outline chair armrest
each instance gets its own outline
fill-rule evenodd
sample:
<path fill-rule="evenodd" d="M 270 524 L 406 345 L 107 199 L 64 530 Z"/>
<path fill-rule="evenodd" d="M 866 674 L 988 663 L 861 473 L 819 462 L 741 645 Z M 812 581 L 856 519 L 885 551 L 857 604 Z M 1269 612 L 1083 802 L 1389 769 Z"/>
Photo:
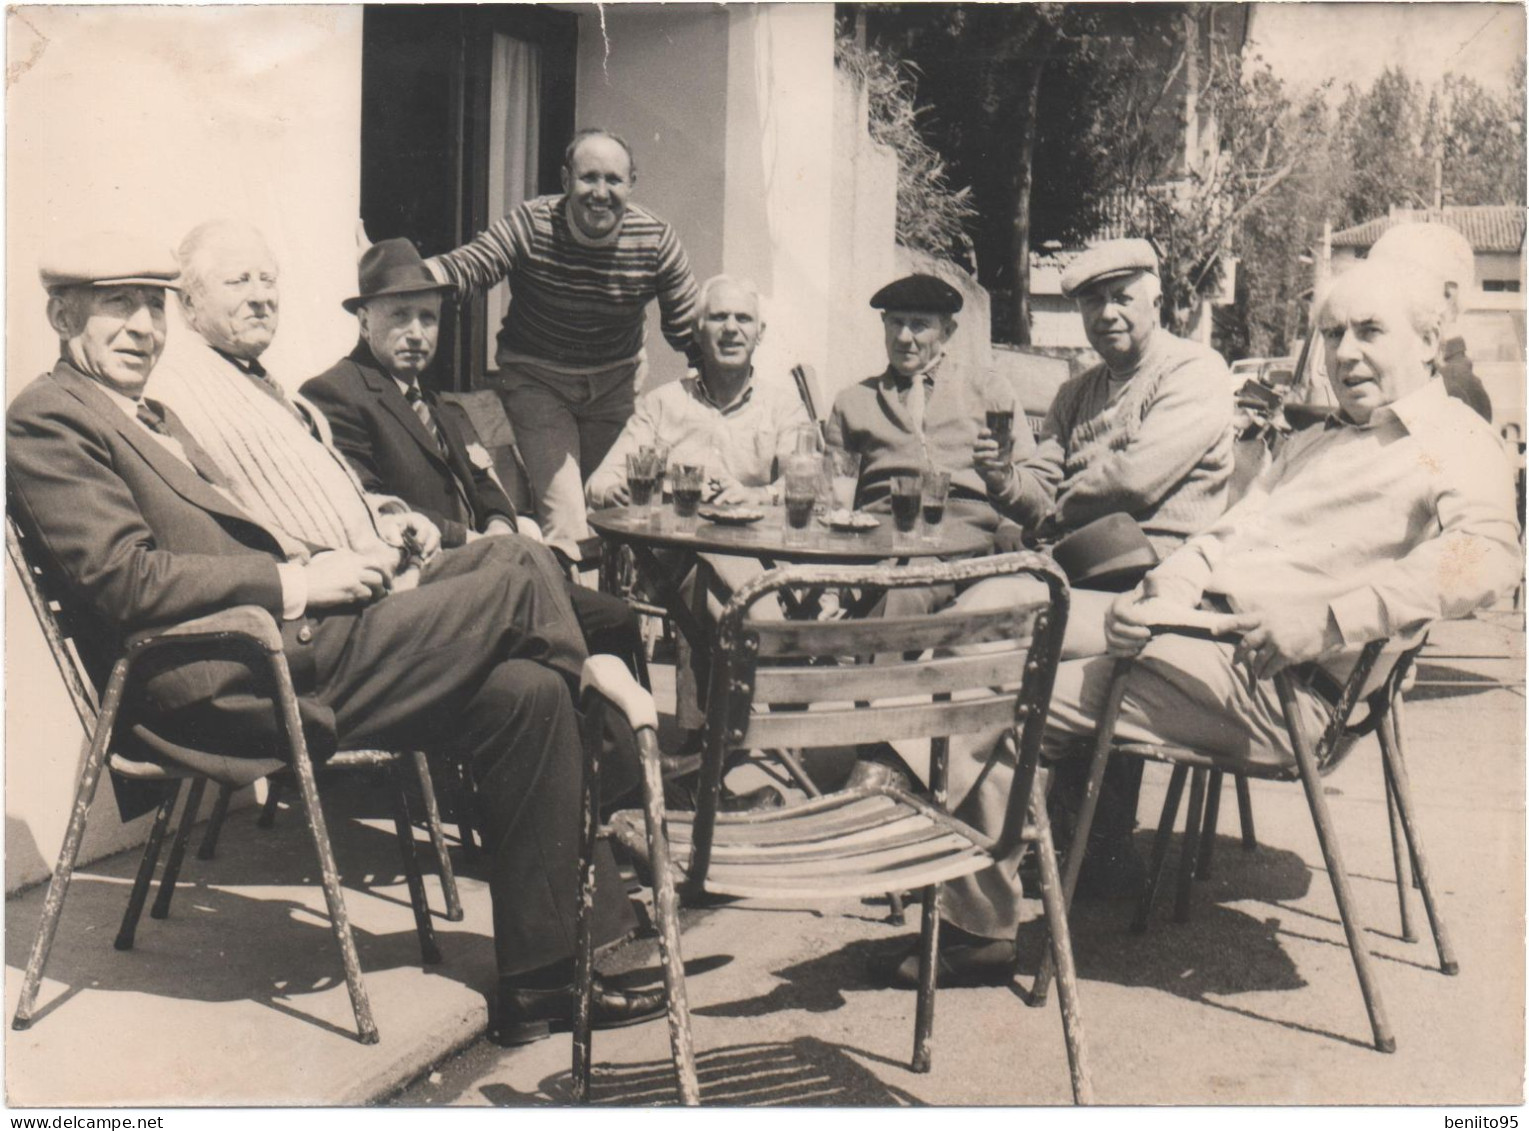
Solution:
<path fill-rule="evenodd" d="M 623 662 L 617 657 L 610 655 L 594 655 L 586 660 L 582 669 L 580 691 L 582 700 L 590 691 L 598 693 L 623 714 L 634 732 L 646 727 L 656 732 L 658 727 L 658 714 L 651 694 L 640 685 Z"/>
<path fill-rule="evenodd" d="M 271 614 L 264 608 L 254 605 L 240 605 L 171 625 L 142 630 L 129 636 L 124 647 L 129 653 L 143 650 L 151 646 L 178 643 L 203 643 L 229 637 L 241 637 L 254 643 L 268 653 L 277 654 L 283 652 L 283 643 L 279 628 Z"/>
<path fill-rule="evenodd" d="M 1174 610 L 1174 619 L 1147 625 L 1152 635 L 1179 635 L 1199 639 L 1232 642 L 1241 639 L 1241 632 L 1236 626 L 1239 618 L 1232 614 L 1196 609 Z"/>

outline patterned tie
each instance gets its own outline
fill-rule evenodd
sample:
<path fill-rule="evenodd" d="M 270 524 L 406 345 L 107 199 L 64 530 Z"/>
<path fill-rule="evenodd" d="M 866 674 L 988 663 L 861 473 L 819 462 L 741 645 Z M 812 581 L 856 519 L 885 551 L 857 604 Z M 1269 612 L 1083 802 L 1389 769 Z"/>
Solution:
<path fill-rule="evenodd" d="M 457 520 L 471 524 L 472 509 L 466 488 L 451 464 L 450 451 L 444 436 L 433 415 L 425 397 L 417 384 L 411 384 L 405 392 L 406 399 L 427 430 L 434 438 L 441 456 L 451 471 L 451 479 L 456 492 Z"/>
<path fill-rule="evenodd" d="M 164 405 L 145 396 L 137 403 L 136 417 L 140 423 L 167 441 L 167 445 L 198 473 L 203 479 L 217 487 L 226 489 L 229 483 L 215 462 L 195 440 L 175 416 L 167 413 Z"/>
<path fill-rule="evenodd" d="M 406 399 L 426 429 L 434 439 L 442 457 L 449 460 L 449 448 L 434 418 L 426 399 L 417 385 L 411 384 L 405 392 Z"/>

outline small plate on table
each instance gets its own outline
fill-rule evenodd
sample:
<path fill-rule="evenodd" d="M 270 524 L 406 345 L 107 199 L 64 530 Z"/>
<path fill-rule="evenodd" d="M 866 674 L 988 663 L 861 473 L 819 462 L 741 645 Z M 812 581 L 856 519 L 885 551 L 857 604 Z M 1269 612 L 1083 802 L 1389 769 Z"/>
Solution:
<path fill-rule="evenodd" d="M 854 533 L 865 533 L 880 529 L 880 520 L 875 516 L 863 511 L 851 511 L 840 508 L 829 512 L 825 520 L 831 529 L 839 532 Z"/>
<path fill-rule="evenodd" d="M 696 511 L 703 520 L 721 525 L 743 526 L 758 522 L 764 518 L 764 511 L 755 508 L 740 506 L 725 507 L 721 506 L 703 505 Z"/>

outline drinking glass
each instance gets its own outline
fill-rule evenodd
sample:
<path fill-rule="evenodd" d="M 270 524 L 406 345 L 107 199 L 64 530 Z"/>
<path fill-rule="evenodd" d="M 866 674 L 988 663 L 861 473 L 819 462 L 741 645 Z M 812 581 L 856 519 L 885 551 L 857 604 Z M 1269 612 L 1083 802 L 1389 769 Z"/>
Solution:
<path fill-rule="evenodd" d="M 1011 459 L 1014 435 L 1013 431 L 1014 411 L 1012 404 L 1001 404 L 989 403 L 985 412 L 986 427 L 1000 446 L 1000 457 L 1006 461 Z"/>
<path fill-rule="evenodd" d="M 825 451 L 824 462 L 829 480 L 833 507 L 852 511 L 854 507 L 860 463 L 860 454 L 838 447 L 831 446 Z"/>
<path fill-rule="evenodd" d="M 674 464 L 669 469 L 669 478 L 671 483 L 673 511 L 677 521 L 677 528 L 683 531 L 694 530 L 696 523 L 696 516 L 705 484 L 705 467 L 699 464 Z"/>
<path fill-rule="evenodd" d="M 900 475 L 892 478 L 891 505 L 896 536 L 906 536 L 913 532 L 919 520 L 921 505 L 921 475 Z M 894 537 L 894 542 L 900 540 Z"/>
<path fill-rule="evenodd" d="M 923 538 L 926 542 L 939 543 L 950 484 L 950 472 L 927 468 L 921 475 L 921 507 L 923 522 Z"/>
<path fill-rule="evenodd" d="M 806 531 L 818 500 L 822 468 L 820 456 L 799 453 L 787 458 L 784 479 L 784 498 L 786 517 L 786 539 L 788 543 L 799 544 L 806 540 Z"/>
<path fill-rule="evenodd" d="M 651 518 L 653 513 L 653 503 L 658 472 L 656 461 L 652 453 L 639 452 L 627 454 L 627 481 L 632 509 L 643 517 Z"/>
<path fill-rule="evenodd" d="M 668 492 L 665 481 L 669 462 L 670 446 L 662 444 L 654 444 L 639 446 L 639 452 L 652 457 L 656 468 L 653 498 L 655 505 L 661 503 Z"/>

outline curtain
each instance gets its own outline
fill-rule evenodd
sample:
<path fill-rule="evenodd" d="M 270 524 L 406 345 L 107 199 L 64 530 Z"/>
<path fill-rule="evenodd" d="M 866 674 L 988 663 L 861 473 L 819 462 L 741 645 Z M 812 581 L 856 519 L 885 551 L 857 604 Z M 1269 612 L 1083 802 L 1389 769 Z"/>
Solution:
<path fill-rule="evenodd" d="M 540 57 L 538 47 L 501 33 L 494 33 L 490 85 L 490 128 L 488 206 L 491 219 L 503 216 L 525 200 L 536 195 L 538 185 Z M 510 292 L 507 283 L 499 283 L 487 295 L 486 370 L 494 370 L 496 349 L 495 334 L 509 306 Z"/>

